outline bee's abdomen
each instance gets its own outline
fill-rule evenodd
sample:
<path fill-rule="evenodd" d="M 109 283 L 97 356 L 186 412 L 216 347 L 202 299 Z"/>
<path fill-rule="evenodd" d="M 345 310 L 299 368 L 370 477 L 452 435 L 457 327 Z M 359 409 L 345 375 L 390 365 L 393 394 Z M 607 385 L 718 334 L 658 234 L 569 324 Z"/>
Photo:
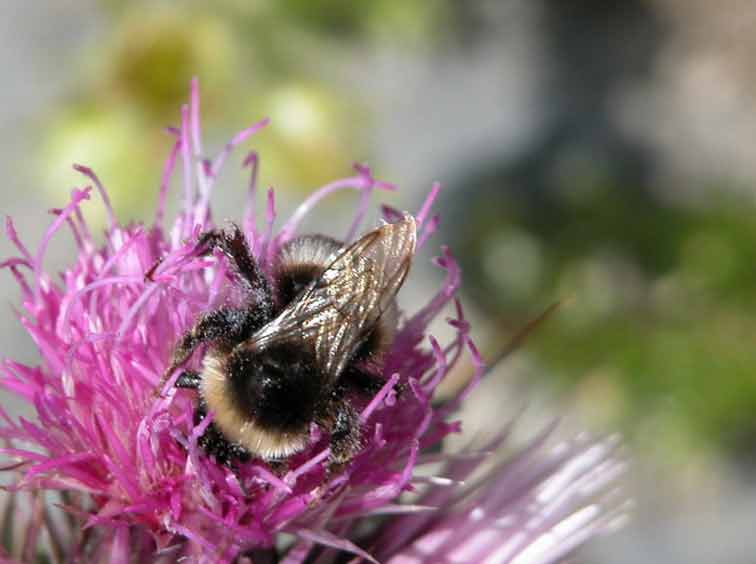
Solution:
<path fill-rule="evenodd" d="M 305 290 L 310 283 L 318 278 L 323 273 L 323 268 L 317 265 L 307 264 L 299 264 L 290 267 L 278 275 L 276 281 L 276 302 L 280 309 L 291 303 L 295 298 Z"/>
<path fill-rule="evenodd" d="M 313 282 L 321 276 L 325 269 L 338 255 L 344 248 L 343 243 L 335 239 L 321 235 L 299 236 L 285 244 L 279 251 L 275 270 L 274 281 L 277 307 L 281 310 L 289 304 Z M 364 339 L 354 354 L 353 361 L 378 361 L 391 345 L 396 331 L 398 315 L 396 303 L 393 299 L 376 325 Z"/>
<path fill-rule="evenodd" d="M 295 238 L 283 245 L 278 253 L 274 276 L 275 282 L 276 303 L 281 310 L 290 303 L 313 281 L 320 277 L 326 267 L 342 248 L 342 243 L 335 239 L 321 235 L 310 235 Z"/>

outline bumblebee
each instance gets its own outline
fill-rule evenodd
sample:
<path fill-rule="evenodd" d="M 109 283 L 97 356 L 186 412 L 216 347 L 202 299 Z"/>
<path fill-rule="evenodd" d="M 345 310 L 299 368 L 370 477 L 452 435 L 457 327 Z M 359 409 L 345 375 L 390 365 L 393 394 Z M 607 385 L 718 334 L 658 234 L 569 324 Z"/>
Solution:
<path fill-rule="evenodd" d="M 307 447 L 312 422 L 330 435 L 330 465 L 340 466 L 349 462 L 360 449 L 359 417 L 349 398 L 354 394 L 372 395 L 383 386 L 383 357 L 392 341 L 397 324 L 396 296 L 409 271 L 416 244 L 416 226 L 413 216 L 407 215 L 400 221 L 378 227 L 350 245 L 319 235 L 298 237 L 279 248 L 270 282 L 251 253 L 241 230 L 236 225 L 228 232 L 214 230 L 201 235 L 197 251 L 207 254 L 217 248 L 228 258 L 233 278 L 244 298 L 241 307 L 225 307 L 204 313 L 176 344 L 171 362 L 163 377 L 167 380 L 200 345 L 207 345 L 200 371 L 182 371 L 175 386 L 199 391 L 195 419 L 197 423 L 211 410 L 213 420 L 200 440 L 201 446 L 221 464 L 257 457 L 270 462 L 282 461 Z"/>

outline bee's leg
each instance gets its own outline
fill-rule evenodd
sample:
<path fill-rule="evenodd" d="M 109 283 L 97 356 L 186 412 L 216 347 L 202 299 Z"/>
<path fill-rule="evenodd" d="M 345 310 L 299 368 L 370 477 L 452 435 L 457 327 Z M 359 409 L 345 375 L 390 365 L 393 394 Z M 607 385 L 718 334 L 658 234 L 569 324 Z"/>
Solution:
<path fill-rule="evenodd" d="M 361 435 L 359 415 L 349 402 L 344 397 L 342 391 L 338 390 L 334 394 L 332 398 L 318 416 L 315 421 L 323 428 L 330 432 L 331 436 L 330 442 L 329 473 L 339 472 L 359 451 L 361 447 Z"/>
<path fill-rule="evenodd" d="M 201 376 L 198 372 L 194 371 L 183 371 L 176 381 L 175 387 L 179 388 L 190 389 L 198 389 L 200 385 L 201 381 Z"/>
<path fill-rule="evenodd" d="M 198 444 L 204 450 L 207 455 L 215 457 L 216 462 L 224 465 L 234 470 L 236 465 L 249 461 L 251 458 L 251 453 L 237 443 L 229 442 L 211 421 L 202 436 L 199 437 Z M 194 413 L 194 424 L 197 425 L 202 421 L 207 414 L 207 409 L 204 401 L 200 401 Z"/>
<path fill-rule="evenodd" d="M 335 421 L 331 433 L 331 452 L 329 460 L 329 473 L 334 473 L 340 471 L 359 451 L 361 447 L 361 433 L 359 415 L 348 402 L 343 401 L 339 407 L 337 412 Z"/>
<path fill-rule="evenodd" d="M 231 233 L 219 230 L 208 231 L 201 236 L 197 246 L 203 248 L 205 252 L 210 252 L 213 248 L 218 248 L 230 259 L 231 265 L 244 287 L 249 299 L 254 305 L 257 311 L 266 315 L 266 323 L 273 315 L 273 299 L 270 284 L 251 253 L 244 235 L 238 225 L 233 224 Z"/>
<path fill-rule="evenodd" d="M 171 362 L 163 374 L 158 389 L 159 394 L 165 383 L 179 366 L 185 362 L 196 348 L 203 343 L 225 341 L 231 344 L 241 341 L 250 330 L 250 325 L 253 325 L 254 319 L 250 320 L 250 310 L 242 309 L 223 308 L 202 315 L 195 323 L 193 327 L 183 335 L 175 346 Z"/>

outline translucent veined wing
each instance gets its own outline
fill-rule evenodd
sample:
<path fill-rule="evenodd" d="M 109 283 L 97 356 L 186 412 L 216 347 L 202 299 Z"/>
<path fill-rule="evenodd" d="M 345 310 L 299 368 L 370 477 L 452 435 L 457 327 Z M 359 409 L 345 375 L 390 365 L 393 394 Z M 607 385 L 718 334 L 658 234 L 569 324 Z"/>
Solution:
<path fill-rule="evenodd" d="M 352 355 L 389 306 L 403 283 L 410 268 L 416 242 L 416 226 L 413 216 L 405 215 L 403 219 L 393 224 L 386 224 L 368 233 L 341 252 L 314 282 L 273 320 L 252 336 L 248 345 L 260 351 L 280 342 L 296 339 L 312 344 L 318 362 L 330 380 L 337 378 Z"/>

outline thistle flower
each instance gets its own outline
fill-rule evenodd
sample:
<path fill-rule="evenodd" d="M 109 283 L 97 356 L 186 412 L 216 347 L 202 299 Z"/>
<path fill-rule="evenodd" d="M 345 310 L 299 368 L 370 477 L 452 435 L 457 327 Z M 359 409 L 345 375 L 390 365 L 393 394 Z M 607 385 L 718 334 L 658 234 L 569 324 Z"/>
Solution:
<path fill-rule="evenodd" d="M 606 530 L 620 504 L 599 495 L 610 490 L 623 465 L 613 456 L 613 441 L 577 442 L 548 451 L 543 447 L 550 428 L 517 455 L 468 486 L 462 485 L 505 440 L 506 430 L 482 451 L 466 451 L 455 455 L 425 454 L 461 425 L 449 417 L 482 377 L 483 365 L 456 294 L 460 284 L 460 270 L 446 247 L 434 262 L 447 273 L 444 283 L 421 309 L 405 317 L 385 364 L 386 385 L 369 401 L 359 406 L 364 446 L 359 454 L 341 474 L 327 474 L 328 441 L 313 427 L 309 448 L 290 459 L 287 472 L 278 476 L 263 462 L 255 459 L 232 470 L 207 457 L 197 445 L 212 417 L 195 426 L 193 394 L 170 388 L 164 398 L 153 394 L 176 341 L 200 313 L 231 297 L 224 258 L 196 256 L 198 234 L 213 226 L 209 201 L 215 179 L 232 150 L 268 123 L 264 120 L 238 133 L 213 160 L 202 157 L 198 86 L 194 83 L 164 169 L 153 226 L 118 224 L 102 183 L 88 167 L 76 166 L 100 195 L 109 217 L 104 246 L 95 245 L 80 209 L 92 195 L 92 187 L 73 190 L 70 202 L 56 213 L 38 249 L 32 253 L 20 240 L 10 219 L 6 223 L 7 235 L 20 254 L 2 263 L 18 281 L 22 295 L 21 323 L 35 341 L 42 361 L 35 367 L 5 359 L 0 370 L 0 386 L 35 408 L 36 421 L 11 417 L 0 407 L 2 453 L 11 460 L 5 470 L 17 476 L 9 488 L 8 508 L 25 494 L 32 502 L 17 510 L 15 522 L 25 524 L 24 541 L 13 550 L 16 557 L 29 561 L 42 546 L 57 560 L 129 562 L 169 561 L 183 556 L 206 562 L 247 561 L 285 552 L 284 561 L 293 564 L 319 555 L 323 562 L 335 560 L 339 551 L 353 552 L 356 560 L 403 562 L 477 561 L 508 562 L 539 547 L 548 549 L 533 561 L 546 562 L 562 556 L 596 532 Z M 250 170 L 249 199 L 241 224 L 260 267 L 269 270 L 278 248 L 297 234 L 301 219 L 328 194 L 349 188 L 361 194 L 346 241 L 358 234 L 373 191 L 394 189 L 359 164 L 353 176 L 334 181 L 314 192 L 277 231 L 274 193 L 269 190 L 262 226 L 254 213 L 258 156 L 251 152 L 243 162 Z M 78 246 L 78 258 L 56 282 L 42 267 L 48 245 L 67 225 Z M 468 385 L 439 408 L 431 404 L 437 386 L 465 353 L 476 369 Z M 179 165 L 183 183 L 183 208 L 167 231 L 164 211 L 170 181 Z M 439 224 L 431 209 L 439 188 L 435 185 L 416 216 L 420 249 Z M 426 333 L 428 323 L 450 306 L 455 337 L 444 345 Z M 421 465 L 440 466 L 435 476 L 421 476 Z M 68 519 L 57 517 L 49 501 L 56 501 Z M 385 219 L 394 220 L 399 212 L 384 206 Z M 405 492 L 416 497 L 411 503 L 399 498 Z M 395 393 L 399 382 L 406 392 Z"/>

